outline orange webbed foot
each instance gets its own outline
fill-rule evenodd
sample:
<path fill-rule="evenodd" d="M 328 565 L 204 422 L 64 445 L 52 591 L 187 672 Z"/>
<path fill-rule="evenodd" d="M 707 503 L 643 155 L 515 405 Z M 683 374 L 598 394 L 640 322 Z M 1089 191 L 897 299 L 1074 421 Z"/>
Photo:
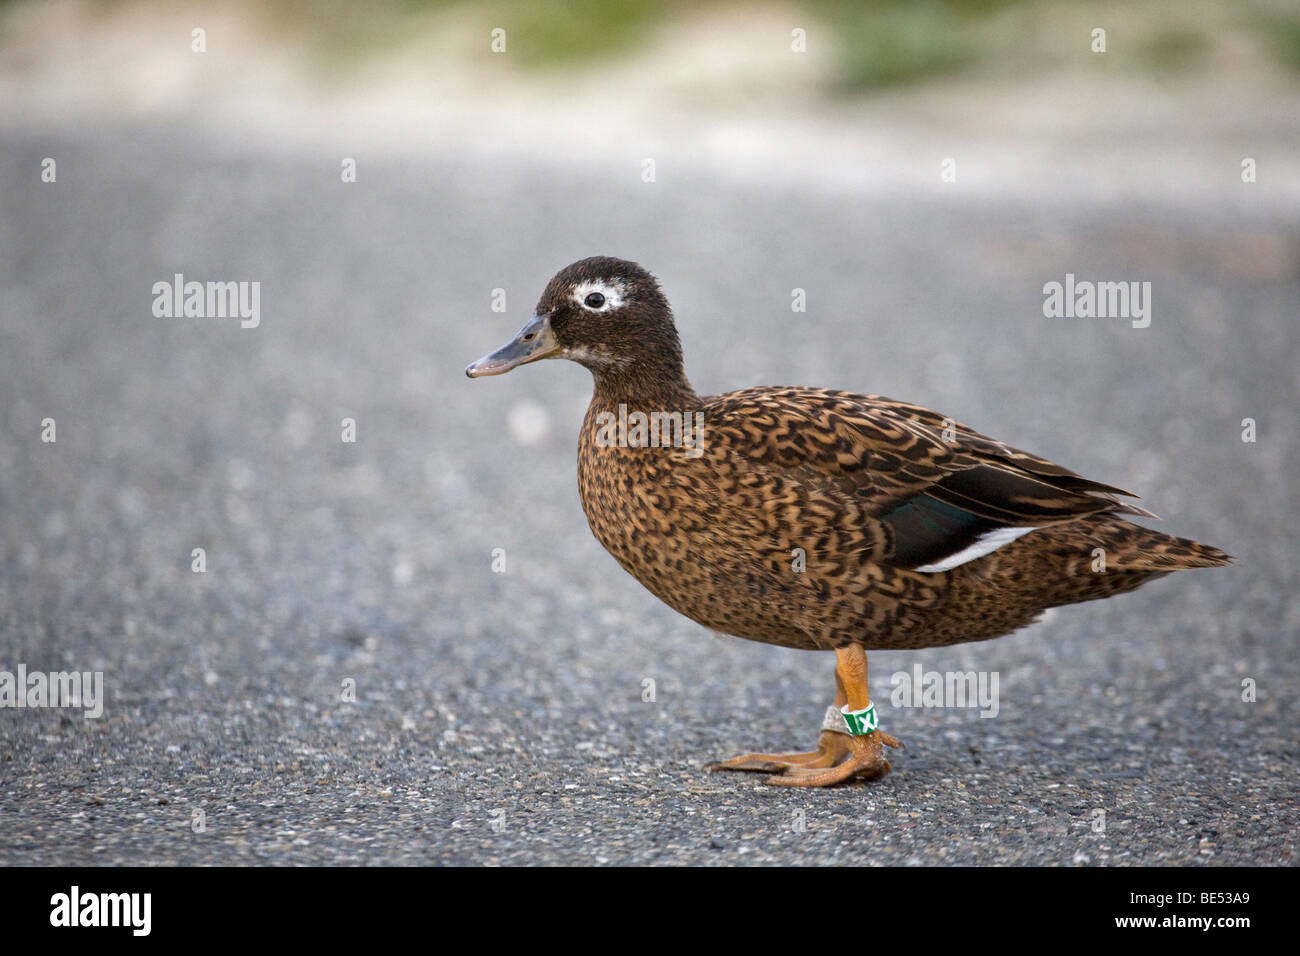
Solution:
<path fill-rule="evenodd" d="M 884 755 L 884 747 L 899 749 L 903 746 L 896 738 L 878 729 L 867 686 L 867 668 L 865 652 L 859 645 L 852 644 L 837 649 L 836 678 L 837 691 L 835 705 L 828 708 L 816 752 L 778 754 L 752 753 L 709 764 L 706 769 L 766 772 L 774 775 L 766 781 L 771 785 L 814 787 L 832 786 L 854 778 L 876 780 L 888 774 L 892 768 Z"/>
<path fill-rule="evenodd" d="M 768 779 L 767 783 L 778 786 L 822 787 L 833 786 L 857 778 L 869 780 L 879 780 L 891 772 L 891 765 L 884 755 L 884 746 L 899 749 L 903 745 L 893 736 L 878 730 L 867 735 L 859 736 L 837 735 L 844 737 L 849 743 L 847 757 L 824 769 L 816 769 L 812 767 L 791 767 L 779 775 Z"/>
<path fill-rule="evenodd" d="M 850 750 L 847 735 L 824 730 L 820 736 L 818 749 L 810 752 L 777 754 L 751 753 L 708 764 L 705 768 L 710 771 L 728 770 L 781 773 L 794 768 L 828 768 L 836 765 L 848 757 Z"/>

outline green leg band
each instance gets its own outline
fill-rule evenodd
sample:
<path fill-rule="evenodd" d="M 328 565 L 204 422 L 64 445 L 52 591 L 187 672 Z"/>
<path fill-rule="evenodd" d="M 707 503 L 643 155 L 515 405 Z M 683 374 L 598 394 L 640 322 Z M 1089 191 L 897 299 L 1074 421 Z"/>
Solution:
<path fill-rule="evenodd" d="M 874 705 L 869 705 L 866 709 L 851 712 L 846 704 L 841 711 L 850 734 L 856 736 L 869 735 L 878 728 L 878 718 L 875 711 Z"/>

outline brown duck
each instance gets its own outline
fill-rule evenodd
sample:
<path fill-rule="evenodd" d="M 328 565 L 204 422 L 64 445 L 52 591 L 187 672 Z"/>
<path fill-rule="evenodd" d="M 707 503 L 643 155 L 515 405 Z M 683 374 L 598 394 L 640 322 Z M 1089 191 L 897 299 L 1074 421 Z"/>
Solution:
<path fill-rule="evenodd" d="M 929 409 L 880 397 L 804 387 L 759 387 L 708 397 L 698 397 L 684 374 L 682 352 L 670 307 L 655 278 L 633 262 L 596 256 L 570 265 L 550 280 L 533 317 L 509 344 L 466 368 L 470 377 L 495 375 L 543 358 L 567 358 L 586 366 L 594 375 L 594 394 L 579 438 L 578 477 L 582 504 L 595 537 L 631 575 L 672 608 L 714 631 L 787 647 L 836 652 L 836 694 L 814 752 L 745 755 L 711 765 L 712 769 L 769 771 L 774 785 L 822 786 L 890 771 L 882 749 L 901 744 L 879 729 L 868 691 L 867 649 L 924 648 L 994 638 L 1032 623 L 1046 608 L 1124 593 L 1173 570 L 1224 565 L 1233 559 L 1216 548 L 1133 525 L 1123 515 L 1155 516 L 1116 497 L 1132 495 L 980 434 Z"/>

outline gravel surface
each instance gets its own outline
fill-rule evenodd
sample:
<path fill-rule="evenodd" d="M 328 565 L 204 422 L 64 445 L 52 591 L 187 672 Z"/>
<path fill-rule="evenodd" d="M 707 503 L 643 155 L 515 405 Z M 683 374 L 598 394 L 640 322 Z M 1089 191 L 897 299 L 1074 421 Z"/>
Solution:
<path fill-rule="evenodd" d="M 0 709 L 0 864 L 843 863 L 1294 864 L 1297 829 L 1297 552 L 1293 530 L 1300 358 L 1300 230 L 1262 184 L 1212 208 L 1071 203 L 985 203 L 952 189 L 899 197 L 746 189 L 668 169 L 646 185 L 634 166 L 592 174 L 504 158 L 489 164 L 393 158 L 361 165 L 357 183 L 341 184 L 336 155 L 261 158 L 175 122 L 88 129 L 73 138 L 8 127 L 0 138 L 0 669 L 103 671 L 107 698 L 99 720 L 72 709 Z M 556 269 L 591 253 L 636 258 L 660 277 L 676 309 L 692 381 L 703 394 L 764 383 L 832 386 L 919 402 L 1104 481 L 1138 491 L 1167 529 L 1224 547 L 1240 560 L 1232 569 L 1187 572 L 1110 601 L 1061 609 L 1033 627 L 990 643 L 869 657 L 883 726 L 908 744 L 883 782 L 814 792 L 765 787 L 759 776 L 706 774 L 705 762 L 743 750 L 809 747 L 833 691 L 832 658 L 714 636 L 659 604 L 607 556 L 588 532 L 575 489 L 576 434 L 591 384 L 584 369 L 556 361 L 471 383 L 463 366 L 511 337 Z M 1044 318 L 1042 285 L 1065 277 L 1151 281 L 1153 321 Z M 261 320 L 154 317 L 152 285 L 180 272 L 188 279 L 260 281 Z M 923 669 L 998 673 L 999 713 L 890 705 L 891 674 Z M 44 156 L 58 158 L 57 184 L 38 178 Z M 807 313 L 791 312 L 791 289 L 806 289 Z M 44 418 L 56 420 L 57 442 L 40 441 Z M 206 549 L 206 572 L 191 571 L 192 549 Z M 1256 420 L 1257 442 L 1242 442 L 1242 419 Z M 341 441 L 342 419 L 356 420 L 356 442 Z M 495 288 L 506 289 L 506 314 L 490 309 Z"/>

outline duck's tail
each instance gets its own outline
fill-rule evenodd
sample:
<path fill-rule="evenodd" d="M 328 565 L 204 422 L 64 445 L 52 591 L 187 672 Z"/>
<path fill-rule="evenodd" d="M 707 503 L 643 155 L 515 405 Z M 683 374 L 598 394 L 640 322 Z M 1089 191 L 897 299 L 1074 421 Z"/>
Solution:
<path fill-rule="evenodd" d="M 1114 553 L 1113 566 L 1121 570 L 1161 572 L 1225 566 L 1234 562 L 1234 557 L 1216 547 L 1189 539 L 1167 534 L 1124 521 L 1114 521 L 1109 535 Z"/>
<path fill-rule="evenodd" d="M 1226 566 L 1234 562 L 1234 557 L 1216 547 L 1147 528 L 1119 518 L 1112 514 L 1103 514 L 1085 518 L 1054 529 L 1044 529 L 1058 539 L 1057 553 L 1090 570 L 1141 572 L 1155 574 L 1188 569 Z"/>
<path fill-rule="evenodd" d="M 953 569 L 939 615 L 925 620 L 925 642 L 912 645 L 896 641 L 887 647 L 936 646 L 996 637 L 1029 624 L 1047 608 L 1106 598 L 1134 590 L 1148 582 L 1178 570 L 1224 566 L 1235 560 L 1218 548 L 1144 528 L 1108 512 L 1037 530 L 1019 538 L 987 556 Z M 997 594 L 997 600 L 989 601 L 990 590 Z"/>

